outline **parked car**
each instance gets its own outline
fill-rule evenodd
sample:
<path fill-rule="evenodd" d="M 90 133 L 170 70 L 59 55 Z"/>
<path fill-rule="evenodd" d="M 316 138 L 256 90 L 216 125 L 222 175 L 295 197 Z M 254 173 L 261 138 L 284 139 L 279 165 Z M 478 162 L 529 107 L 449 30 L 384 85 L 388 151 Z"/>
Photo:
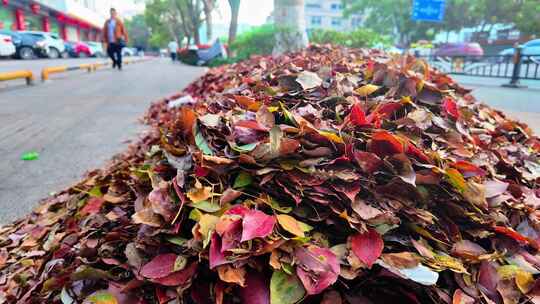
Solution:
<path fill-rule="evenodd" d="M 11 36 L 13 44 L 15 45 L 16 50 L 15 57 L 22 59 L 32 59 L 36 57 L 36 56 L 45 57 L 47 56 L 47 49 L 45 41 L 42 39 L 33 35 L 26 34 L 7 30 L 0 30 L 0 34 Z"/>
<path fill-rule="evenodd" d="M 484 51 L 481 46 L 477 43 L 445 43 L 435 50 L 434 55 L 437 56 L 461 56 L 480 57 L 484 55 Z"/>
<path fill-rule="evenodd" d="M 105 57 L 105 52 L 103 49 L 103 44 L 99 42 L 98 42 L 89 41 L 85 43 L 88 45 L 91 53 L 91 56 L 96 57 Z"/>
<path fill-rule="evenodd" d="M 522 55 L 530 56 L 535 55 L 531 58 L 538 60 L 540 60 L 540 39 L 535 39 L 529 41 L 522 45 Z M 510 61 L 511 59 L 514 55 L 514 48 L 508 48 L 498 53 L 501 57 L 502 55 L 501 61 Z M 526 57 L 525 60 L 527 59 Z"/>
<path fill-rule="evenodd" d="M 2 34 L 0 34 L 0 57 L 8 57 L 14 55 L 16 51 L 15 45 L 13 44 L 12 37 L 8 35 Z"/>
<path fill-rule="evenodd" d="M 128 47 L 124 47 L 122 50 L 122 55 L 125 56 L 135 56 L 137 54 L 137 50 L 133 48 Z"/>
<path fill-rule="evenodd" d="M 47 53 L 48 57 L 54 59 L 62 57 L 65 58 L 69 55 L 68 54 L 65 49 L 64 40 L 60 38 L 57 34 L 53 33 L 36 31 L 25 31 L 21 32 L 24 33 L 35 36 L 44 40 L 47 46 Z"/>
<path fill-rule="evenodd" d="M 72 42 L 66 41 L 65 44 L 66 50 L 71 57 L 82 58 L 84 58 L 92 56 L 92 53 L 90 48 L 86 43 L 82 42 Z"/>

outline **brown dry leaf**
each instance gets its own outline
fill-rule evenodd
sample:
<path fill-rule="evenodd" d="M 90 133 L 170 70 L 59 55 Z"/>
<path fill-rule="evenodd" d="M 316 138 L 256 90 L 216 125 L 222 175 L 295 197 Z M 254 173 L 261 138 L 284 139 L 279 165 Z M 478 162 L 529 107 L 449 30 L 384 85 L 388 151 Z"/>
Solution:
<path fill-rule="evenodd" d="M 235 268 L 231 267 L 233 266 L 228 265 L 224 265 L 217 268 L 220 279 L 225 282 L 230 283 L 234 283 L 239 285 L 243 287 L 245 287 L 245 280 L 246 272 L 244 268 L 245 267 Z"/>

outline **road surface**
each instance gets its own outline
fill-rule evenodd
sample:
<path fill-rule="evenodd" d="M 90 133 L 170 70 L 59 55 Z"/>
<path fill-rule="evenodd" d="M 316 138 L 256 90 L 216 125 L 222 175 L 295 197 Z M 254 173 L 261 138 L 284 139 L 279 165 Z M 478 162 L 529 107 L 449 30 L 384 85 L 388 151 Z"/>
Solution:
<path fill-rule="evenodd" d="M 138 120 L 152 101 L 179 91 L 193 80 L 204 73 L 205 69 L 177 64 L 173 65 L 168 60 L 155 59 L 151 61 L 128 65 L 121 71 L 106 69 L 76 77 L 64 75 L 49 82 L 30 87 L 18 87 L 0 88 L 0 154 L 3 158 L 0 167 L 0 223 L 5 223 L 27 214 L 36 203 L 53 191 L 62 189 L 77 181 L 88 170 L 102 166 L 115 154 L 122 151 L 127 145 L 125 140 L 134 140 L 142 129 Z M 40 153 L 40 159 L 33 161 L 20 161 L 21 153 L 34 150 Z"/>

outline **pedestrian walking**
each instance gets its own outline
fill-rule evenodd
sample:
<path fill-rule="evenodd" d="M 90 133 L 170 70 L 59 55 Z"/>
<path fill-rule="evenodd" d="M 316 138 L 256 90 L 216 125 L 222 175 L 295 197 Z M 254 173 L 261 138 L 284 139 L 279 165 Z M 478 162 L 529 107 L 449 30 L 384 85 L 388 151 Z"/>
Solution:
<path fill-rule="evenodd" d="M 169 41 L 168 47 L 170 55 L 171 58 L 174 63 L 177 59 L 177 52 L 179 47 L 178 43 L 175 38 L 174 40 Z"/>
<path fill-rule="evenodd" d="M 109 56 L 113 62 L 113 68 L 118 68 L 120 71 L 122 68 L 122 48 L 125 47 L 128 40 L 128 34 L 122 21 L 118 18 L 117 13 L 115 8 L 110 8 L 110 17 L 105 23 L 103 29 L 103 41 L 107 46 L 107 52 Z"/>

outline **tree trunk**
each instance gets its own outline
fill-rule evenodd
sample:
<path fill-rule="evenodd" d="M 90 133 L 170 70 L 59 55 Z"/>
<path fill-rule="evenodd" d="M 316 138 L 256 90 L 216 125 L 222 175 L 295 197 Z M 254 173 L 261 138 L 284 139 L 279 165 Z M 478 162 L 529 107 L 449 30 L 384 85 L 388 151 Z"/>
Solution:
<path fill-rule="evenodd" d="M 208 43 L 210 44 L 213 37 L 212 38 L 213 33 L 212 32 L 213 28 L 212 13 L 214 6 L 213 0 L 204 0 L 203 2 L 204 6 L 204 10 L 206 27 L 206 38 Z"/>
<path fill-rule="evenodd" d="M 238 19 L 240 4 L 240 0 L 229 0 L 229 4 L 231 9 L 231 18 L 229 28 L 228 45 L 230 51 L 230 47 L 234 41 L 235 41 L 237 32 L 238 24 Z M 233 54 L 230 55 L 233 56 Z"/>
<path fill-rule="evenodd" d="M 276 42 L 272 53 L 275 55 L 287 52 L 296 51 L 304 48 L 308 46 L 308 39 L 305 26 L 304 5 L 304 0 L 274 0 L 274 23 L 276 27 Z"/>

